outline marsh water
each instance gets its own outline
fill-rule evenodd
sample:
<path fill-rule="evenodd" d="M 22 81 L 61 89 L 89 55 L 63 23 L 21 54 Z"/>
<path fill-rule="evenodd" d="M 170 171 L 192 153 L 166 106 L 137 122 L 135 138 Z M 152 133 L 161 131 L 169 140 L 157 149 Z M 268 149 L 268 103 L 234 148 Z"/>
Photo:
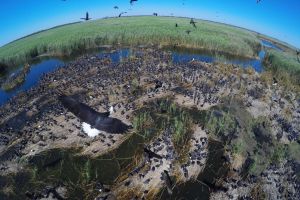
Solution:
<path fill-rule="evenodd" d="M 278 50 L 282 50 L 274 44 L 266 40 L 262 40 L 261 43 L 263 47 L 259 54 L 258 53 L 259 59 L 248 59 L 230 56 L 226 56 L 218 54 L 214 52 L 204 51 L 196 51 L 185 49 L 173 49 L 167 48 L 172 54 L 172 58 L 173 62 L 178 63 L 186 63 L 192 60 L 196 60 L 209 63 L 216 62 L 222 62 L 224 63 L 238 65 L 242 67 L 252 67 L 259 73 L 263 71 L 263 61 L 265 54 L 264 48 L 272 48 Z M 15 88 L 9 91 L 6 91 L 0 88 L 0 107 L 4 104 L 17 94 L 28 90 L 38 84 L 40 78 L 45 74 L 51 72 L 60 67 L 62 67 L 71 60 L 75 60 L 76 56 L 73 56 L 67 59 L 57 58 L 47 58 L 36 60 L 31 66 L 30 70 L 26 76 L 24 82 Z M 125 59 L 134 54 L 138 54 L 140 52 L 134 52 L 127 48 L 122 49 L 114 51 L 108 51 L 104 48 L 100 48 L 96 53 L 99 58 L 110 58 L 113 63 L 117 64 L 123 59 Z M 7 77 L 12 76 L 20 71 L 21 66 L 16 69 L 16 70 L 11 72 L 4 77 L 2 77 L 2 81 L 0 83 L 4 81 Z"/>

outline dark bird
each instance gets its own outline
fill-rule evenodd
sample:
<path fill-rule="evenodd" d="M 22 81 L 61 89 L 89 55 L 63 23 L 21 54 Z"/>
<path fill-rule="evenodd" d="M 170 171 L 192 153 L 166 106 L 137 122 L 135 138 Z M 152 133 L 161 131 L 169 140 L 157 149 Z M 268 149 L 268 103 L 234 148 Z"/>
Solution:
<path fill-rule="evenodd" d="M 154 16 L 158 16 L 158 14 L 157 13 L 153 13 Z"/>
<path fill-rule="evenodd" d="M 144 148 L 144 152 L 145 154 L 149 159 L 154 158 L 162 159 L 162 156 L 161 156 L 146 148 Z"/>
<path fill-rule="evenodd" d="M 159 80 L 155 80 L 155 89 L 161 88 L 163 84 L 164 83 Z"/>
<path fill-rule="evenodd" d="M 130 0 L 130 4 L 133 5 L 133 2 L 137 2 L 139 0 Z"/>
<path fill-rule="evenodd" d="M 121 12 L 118 17 L 121 17 L 122 15 L 128 13 L 126 12 Z"/>
<path fill-rule="evenodd" d="M 273 78 L 273 84 L 275 87 L 278 83 L 277 79 L 274 77 Z"/>
<path fill-rule="evenodd" d="M 300 57 L 299 59 L 300 51 L 296 50 L 297 59 L 300 64 Z"/>
<path fill-rule="evenodd" d="M 111 133 L 123 133 L 127 131 L 132 126 L 129 126 L 124 123 L 120 120 L 115 118 L 109 117 L 109 112 L 100 113 L 96 111 L 87 105 L 79 102 L 75 99 L 73 97 L 69 96 L 61 95 L 59 99 L 64 107 L 66 108 L 82 121 L 89 124 L 94 128 Z"/>
<path fill-rule="evenodd" d="M 257 0 L 256 3 L 260 3 L 261 1 L 262 0 Z"/>
<path fill-rule="evenodd" d="M 178 27 L 178 24 L 176 22 L 175 27 Z"/>
<path fill-rule="evenodd" d="M 119 9 L 119 7 L 117 6 L 112 7 L 115 9 Z"/>
<path fill-rule="evenodd" d="M 194 18 L 191 18 L 190 23 L 191 24 L 192 24 L 195 29 L 196 27 L 196 22 L 192 19 Z"/>
<path fill-rule="evenodd" d="M 168 173 L 168 171 L 164 170 L 163 174 L 162 172 L 162 177 L 166 184 L 169 195 L 173 194 L 172 193 L 172 182 L 170 177 Z"/>
<path fill-rule="evenodd" d="M 190 30 L 186 30 L 186 32 L 188 35 L 192 32 Z"/>
<path fill-rule="evenodd" d="M 89 18 L 89 14 L 90 13 L 86 12 L 86 17 L 84 18 L 79 18 L 87 21 L 91 19 L 93 18 Z"/>

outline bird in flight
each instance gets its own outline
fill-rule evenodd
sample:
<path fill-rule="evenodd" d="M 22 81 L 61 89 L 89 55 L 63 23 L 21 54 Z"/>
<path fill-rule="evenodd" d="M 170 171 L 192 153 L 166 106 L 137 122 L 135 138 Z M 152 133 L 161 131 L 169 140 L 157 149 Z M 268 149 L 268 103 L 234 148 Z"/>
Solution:
<path fill-rule="evenodd" d="M 137 2 L 139 0 L 130 0 L 130 4 L 133 5 L 133 2 Z"/>
<path fill-rule="evenodd" d="M 83 103 L 79 102 L 74 98 L 70 96 L 61 95 L 59 98 L 60 101 L 65 108 L 72 113 L 82 121 L 88 124 L 93 128 L 110 133 L 122 133 L 127 132 L 130 127 L 131 129 L 131 126 L 127 125 L 120 120 L 115 118 L 109 117 L 110 113 L 108 112 L 101 113 L 96 111 L 87 105 Z"/>
<path fill-rule="evenodd" d="M 93 18 L 89 18 L 89 14 L 90 13 L 86 12 L 86 17 L 84 18 L 79 18 L 84 20 L 87 21 L 91 19 Z"/>
<path fill-rule="evenodd" d="M 196 27 L 196 22 L 192 19 L 194 18 L 191 18 L 190 23 L 191 24 L 192 24 L 195 29 Z"/>
<path fill-rule="evenodd" d="M 118 17 L 121 17 L 123 15 L 121 14 L 126 14 L 128 12 L 121 12 Z"/>
<path fill-rule="evenodd" d="M 188 35 L 192 32 L 190 30 L 186 30 L 186 32 Z"/>
<path fill-rule="evenodd" d="M 153 13 L 154 16 L 158 16 L 158 14 L 157 13 Z"/>
<path fill-rule="evenodd" d="M 119 9 L 119 7 L 117 6 L 112 7 L 115 9 Z"/>
<path fill-rule="evenodd" d="M 261 1 L 262 0 L 257 0 L 256 3 L 260 3 Z"/>

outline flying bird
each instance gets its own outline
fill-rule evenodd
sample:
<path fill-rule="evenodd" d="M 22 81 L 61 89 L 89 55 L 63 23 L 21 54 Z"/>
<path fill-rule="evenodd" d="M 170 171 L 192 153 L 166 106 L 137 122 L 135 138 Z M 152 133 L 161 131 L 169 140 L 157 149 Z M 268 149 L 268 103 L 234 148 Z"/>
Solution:
<path fill-rule="evenodd" d="M 262 0 L 257 0 L 256 3 L 260 3 L 261 1 Z"/>
<path fill-rule="evenodd" d="M 157 13 L 153 13 L 154 16 L 158 16 L 158 14 Z"/>
<path fill-rule="evenodd" d="M 86 12 L 86 17 L 84 18 L 79 18 L 84 20 L 87 21 L 91 19 L 93 18 L 89 18 L 89 14 L 90 13 Z"/>
<path fill-rule="evenodd" d="M 82 121 L 90 125 L 94 128 L 98 130 L 105 131 L 109 133 L 122 133 L 127 132 L 130 127 L 131 129 L 131 126 L 127 125 L 120 120 L 115 118 L 109 117 L 110 112 L 106 112 L 102 113 L 96 111 L 87 105 L 83 103 L 78 102 L 74 97 L 68 96 L 63 95 L 59 97 L 59 99 L 62 104 L 67 110 L 71 112 Z"/>
<path fill-rule="evenodd" d="M 117 6 L 112 7 L 115 9 L 119 9 L 119 7 Z"/>
<path fill-rule="evenodd" d="M 123 15 L 121 14 L 126 14 L 128 12 L 121 12 L 118 17 L 121 17 Z"/>
<path fill-rule="evenodd" d="M 191 24 L 192 24 L 195 29 L 196 27 L 196 22 L 192 19 L 194 18 L 191 18 L 190 23 Z"/>
<path fill-rule="evenodd" d="M 133 2 L 137 2 L 139 0 L 130 0 L 130 4 L 133 5 Z"/>

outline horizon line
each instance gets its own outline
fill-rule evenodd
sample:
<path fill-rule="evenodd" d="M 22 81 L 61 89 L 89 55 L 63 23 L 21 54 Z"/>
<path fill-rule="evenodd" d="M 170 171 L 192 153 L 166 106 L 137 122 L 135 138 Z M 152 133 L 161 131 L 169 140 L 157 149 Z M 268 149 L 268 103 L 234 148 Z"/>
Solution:
<path fill-rule="evenodd" d="M 279 41 L 281 44 L 286 46 L 290 48 L 294 48 L 295 50 L 299 49 L 296 46 L 282 40 L 266 34 L 261 33 L 257 31 L 249 29 L 249 28 L 238 26 L 236 25 L 223 22 L 214 21 L 206 19 L 197 18 L 193 18 L 193 19 L 220 24 L 230 26 L 241 29 L 247 30 L 247 31 L 262 35 L 269 37 L 270 39 L 274 39 Z M 59 24 L 55 26 L 49 28 L 43 29 L 41 29 L 37 31 L 13 40 L 1 46 L 0 45 L 0 49 L 10 44 L 15 42 L 26 38 L 32 36 L 46 31 L 64 26 L 72 25 L 74 24 L 87 22 L 82 20 L 83 21 L 79 21 L 71 22 L 63 24 Z M 157 16 L 149 15 L 124 15 L 126 16 L 122 16 L 122 18 L 127 17 L 143 17 L 147 16 L 158 17 L 165 17 L 182 18 L 191 19 L 190 17 L 182 16 L 162 15 Z M 119 18 L 118 16 L 107 16 L 105 17 L 97 18 L 89 20 L 87 21 L 94 21 L 106 19 Z"/>

